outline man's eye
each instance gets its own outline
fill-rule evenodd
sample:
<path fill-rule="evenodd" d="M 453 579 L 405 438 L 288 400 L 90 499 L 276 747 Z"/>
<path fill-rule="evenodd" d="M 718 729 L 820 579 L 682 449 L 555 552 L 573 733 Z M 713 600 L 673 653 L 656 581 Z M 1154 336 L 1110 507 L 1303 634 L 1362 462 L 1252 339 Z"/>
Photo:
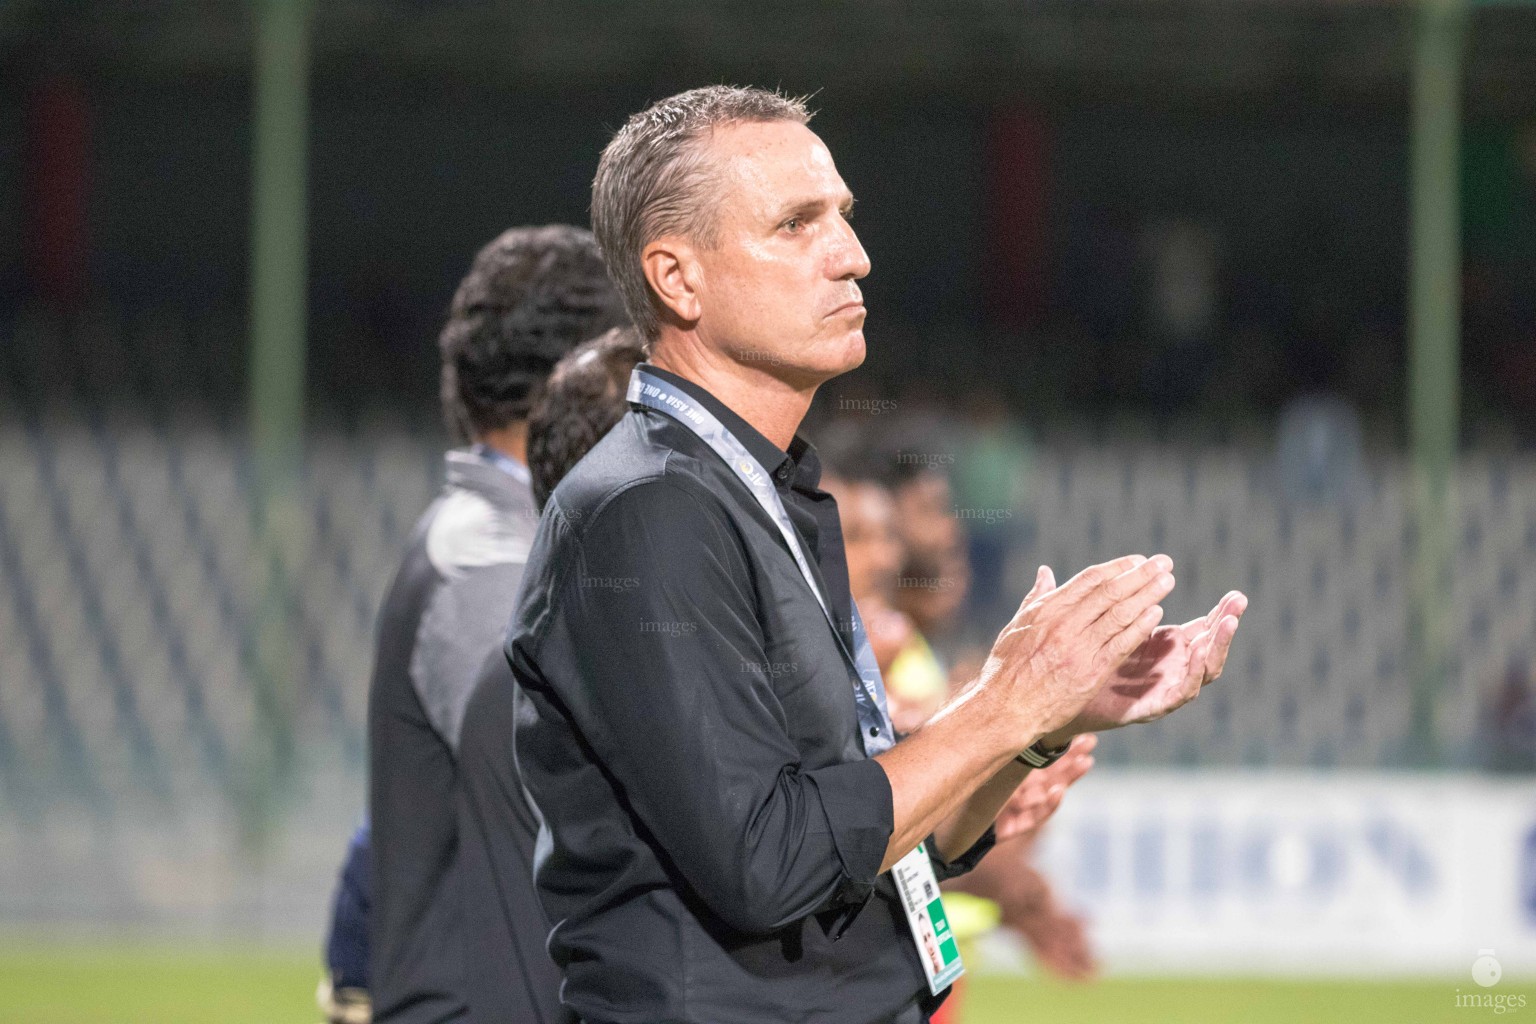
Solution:
<path fill-rule="evenodd" d="M 785 222 L 783 227 L 791 233 L 797 233 L 803 225 L 802 219 L 798 217 L 794 217 Z"/>

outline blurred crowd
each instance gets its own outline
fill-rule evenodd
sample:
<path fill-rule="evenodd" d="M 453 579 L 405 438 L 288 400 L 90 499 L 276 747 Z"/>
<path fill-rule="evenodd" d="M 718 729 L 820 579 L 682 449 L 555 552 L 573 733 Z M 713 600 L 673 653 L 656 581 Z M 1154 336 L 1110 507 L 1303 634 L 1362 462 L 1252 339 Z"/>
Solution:
<path fill-rule="evenodd" d="M 1005 540 L 999 535 L 1011 516 L 973 517 L 979 528 L 963 526 L 960 509 L 1010 511 L 1012 496 L 999 490 L 1011 486 L 1027 452 L 1022 438 L 987 405 L 966 442 L 969 455 L 955 464 L 992 471 L 983 476 L 961 474 L 986 490 L 966 491 L 951 484 L 941 453 L 881 450 L 880 445 L 844 449 L 824 475 L 823 486 L 838 499 L 852 593 L 864 618 L 886 686 L 893 723 L 903 734 L 919 728 L 958 689 L 977 677 L 989 646 L 961 629 L 961 622 L 1004 622 L 990 613 L 1009 597 L 1000 571 Z M 946 884 L 946 888 L 994 901 L 1003 926 L 1022 938 L 1042 967 L 1072 981 L 1090 979 L 1098 968 L 1084 920 L 1060 902 L 1046 877 L 1032 864 L 1038 829 L 1018 841 L 1002 845 L 967 876 Z M 854 445 L 856 431 L 847 430 L 843 442 Z M 989 503 L 961 502 L 960 494 Z M 981 610 L 977 616 L 960 614 L 968 608 Z"/>

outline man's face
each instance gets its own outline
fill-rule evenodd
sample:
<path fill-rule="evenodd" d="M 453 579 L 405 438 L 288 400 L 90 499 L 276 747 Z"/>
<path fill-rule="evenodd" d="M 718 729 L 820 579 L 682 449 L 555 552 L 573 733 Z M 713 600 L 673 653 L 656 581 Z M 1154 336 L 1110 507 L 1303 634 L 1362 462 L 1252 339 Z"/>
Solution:
<path fill-rule="evenodd" d="M 716 131 L 705 144 L 716 169 L 718 188 L 714 214 L 717 244 L 696 249 L 700 304 L 697 331 L 703 342 L 747 365 L 760 364 L 766 372 L 799 386 L 813 385 L 859 366 L 866 355 L 863 328 L 866 313 L 857 281 L 869 273 L 869 261 L 848 221 L 853 200 L 823 142 L 805 126 L 787 122 L 736 124 Z"/>

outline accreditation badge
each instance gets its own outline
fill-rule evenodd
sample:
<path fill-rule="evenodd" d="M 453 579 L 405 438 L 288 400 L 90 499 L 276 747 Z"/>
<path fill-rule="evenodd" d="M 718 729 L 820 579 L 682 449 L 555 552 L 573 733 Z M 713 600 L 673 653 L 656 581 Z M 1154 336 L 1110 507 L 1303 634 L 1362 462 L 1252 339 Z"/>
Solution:
<path fill-rule="evenodd" d="M 916 849 L 897 862 L 892 872 L 931 992 L 936 996 L 955 982 L 964 972 L 956 940 L 947 917 L 938 885 L 925 844 L 921 842 Z"/>

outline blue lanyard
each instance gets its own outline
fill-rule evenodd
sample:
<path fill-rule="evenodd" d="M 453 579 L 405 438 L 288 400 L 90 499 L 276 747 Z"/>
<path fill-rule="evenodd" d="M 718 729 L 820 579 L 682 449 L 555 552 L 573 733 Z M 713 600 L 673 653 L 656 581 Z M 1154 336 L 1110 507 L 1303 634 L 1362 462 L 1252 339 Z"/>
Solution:
<path fill-rule="evenodd" d="M 485 461 L 509 474 L 522 483 L 528 484 L 532 481 L 529 469 L 521 463 L 484 443 L 475 443 L 470 450 Z"/>
<path fill-rule="evenodd" d="M 767 471 L 734 435 L 712 413 L 659 378 L 638 368 L 633 371 L 627 394 L 628 401 L 665 413 L 695 433 L 731 467 L 777 526 L 806 583 L 819 603 L 845 657 L 852 663 L 861 681 L 853 687 L 860 728 L 860 737 L 867 755 L 873 757 L 895 744 L 882 678 L 857 607 L 851 600 L 854 652 L 849 653 L 802 549 L 797 534 Z"/>

